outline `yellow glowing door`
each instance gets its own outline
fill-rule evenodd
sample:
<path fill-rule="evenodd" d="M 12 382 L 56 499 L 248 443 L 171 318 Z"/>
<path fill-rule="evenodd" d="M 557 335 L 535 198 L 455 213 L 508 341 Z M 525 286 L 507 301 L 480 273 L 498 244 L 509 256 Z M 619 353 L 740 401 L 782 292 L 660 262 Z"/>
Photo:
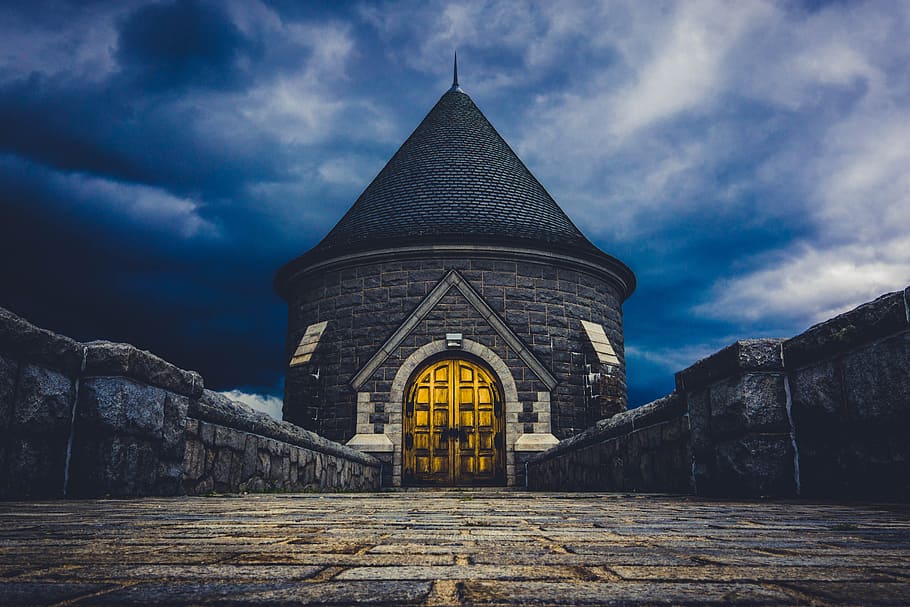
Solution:
<path fill-rule="evenodd" d="M 418 371 L 407 393 L 404 418 L 403 475 L 405 484 L 460 485 L 497 484 L 504 480 L 503 468 L 502 403 L 501 394 L 491 373 L 475 363 L 458 359 L 435 361 Z"/>

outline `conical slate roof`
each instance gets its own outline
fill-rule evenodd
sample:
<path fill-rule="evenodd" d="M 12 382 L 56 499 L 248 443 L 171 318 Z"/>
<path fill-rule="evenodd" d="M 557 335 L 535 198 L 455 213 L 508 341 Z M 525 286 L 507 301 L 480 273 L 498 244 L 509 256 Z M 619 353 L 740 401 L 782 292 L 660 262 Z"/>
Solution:
<path fill-rule="evenodd" d="M 590 243 L 527 168 L 468 96 L 457 86 L 457 82 L 441 98 L 327 236 L 312 249 L 280 270 L 275 283 L 280 287 L 293 274 L 315 263 L 358 252 L 418 245 L 507 245 L 586 257 L 628 273 L 629 293 L 634 286 L 634 276 L 626 266 Z"/>
<path fill-rule="evenodd" d="M 369 242 L 386 243 L 390 237 L 400 239 L 473 241 L 487 237 L 525 240 L 587 248 L 593 247 L 521 161 L 468 96 L 457 87 L 453 87 L 438 102 L 341 220 L 314 250 L 360 247 Z"/>

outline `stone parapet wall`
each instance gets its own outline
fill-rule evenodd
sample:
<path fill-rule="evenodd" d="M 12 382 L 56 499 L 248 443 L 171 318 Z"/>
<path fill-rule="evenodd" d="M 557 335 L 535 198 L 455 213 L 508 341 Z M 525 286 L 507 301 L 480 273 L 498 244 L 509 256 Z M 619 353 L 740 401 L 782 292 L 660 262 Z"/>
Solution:
<path fill-rule="evenodd" d="M 688 488 L 702 495 L 729 496 L 815 497 L 910 500 L 910 288 L 891 293 L 820 324 L 791 339 L 756 339 L 739 341 L 678 373 L 674 395 L 610 418 L 528 460 L 528 486 L 537 489 L 571 488 L 605 490 L 684 491 Z M 635 475 L 656 466 L 661 473 Z M 677 482 L 688 469 L 689 483 Z"/>
<path fill-rule="evenodd" d="M 287 423 L 277 422 L 205 389 L 200 375 L 179 368 L 150 353 L 126 344 L 103 342 L 81 343 L 36 327 L 0 307 L 0 498 L 38 498 L 196 494 L 210 481 L 212 490 L 298 489 L 378 489 L 380 462 Z M 256 466 L 247 477 L 228 475 L 224 481 L 216 464 L 225 460 L 223 444 L 204 444 L 209 431 L 202 424 L 222 428 L 217 436 L 231 435 L 230 445 L 255 445 L 257 454 L 268 453 L 268 465 Z M 199 461 L 188 456 L 188 444 L 194 454 L 200 441 L 206 453 Z"/>
<path fill-rule="evenodd" d="M 819 325 L 783 343 L 783 357 L 788 373 L 793 424 L 799 452 L 799 473 L 801 495 L 815 497 L 848 497 L 910 500 L 910 291 L 910 286 L 902 292 L 891 293 Z"/>
<path fill-rule="evenodd" d="M 220 394 L 206 390 L 200 398 L 191 402 L 186 428 L 186 446 L 182 469 L 182 489 L 189 495 L 213 492 L 274 491 L 320 491 L 336 489 L 355 491 L 376 490 L 380 484 L 380 463 L 375 459 L 358 451 L 328 440 L 287 422 L 279 422 L 263 413 L 255 411 Z"/>
<path fill-rule="evenodd" d="M 527 486 L 531 489 L 560 490 L 593 490 L 691 493 L 691 459 L 688 421 L 684 401 L 675 392 L 659 400 L 601 421 L 584 432 L 563 441 L 546 452 L 531 456 L 527 464 L 528 471 Z"/>
<path fill-rule="evenodd" d="M 676 375 L 677 391 L 685 395 L 689 414 L 694 462 L 693 470 L 695 487 L 701 495 L 764 495 L 791 496 L 796 494 L 797 484 L 794 468 L 794 441 L 788 413 L 787 386 L 782 357 L 782 339 L 756 339 L 739 341 L 708 357 Z"/>

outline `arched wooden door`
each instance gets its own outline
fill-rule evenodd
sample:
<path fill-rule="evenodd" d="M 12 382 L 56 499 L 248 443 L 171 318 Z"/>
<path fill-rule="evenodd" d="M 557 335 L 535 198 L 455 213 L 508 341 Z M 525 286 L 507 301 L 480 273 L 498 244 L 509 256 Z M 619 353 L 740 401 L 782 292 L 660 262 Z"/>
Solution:
<path fill-rule="evenodd" d="M 428 364 L 417 372 L 408 388 L 404 405 L 403 482 L 412 485 L 469 485 L 502 484 L 505 479 L 502 393 L 490 371 L 471 361 L 459 359 L 445 359 Z"/>

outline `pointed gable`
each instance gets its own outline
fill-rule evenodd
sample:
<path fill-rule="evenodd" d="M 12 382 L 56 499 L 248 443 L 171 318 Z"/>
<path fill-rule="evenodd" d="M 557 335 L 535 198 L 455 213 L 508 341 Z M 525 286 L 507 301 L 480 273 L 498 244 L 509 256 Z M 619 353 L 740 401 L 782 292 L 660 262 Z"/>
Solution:
<path fill-rule="evenodd" d="M 359 390 L 368 379 L 401 344 L 405 339 L 443 299 L 452 289 L 457 290 L 475 310 L 493 329 L 503 341 L 531 370 L 550 390 L 558 383 L 550 372 L 525 345 L 515 333 L 492 309 L 464 278 L 455 270 L 451 270 L 427 295 L 415 309 L 386 341 L 383 345 L 361 368 L 351 379 L 350 384 L 355 390 Z"/>

